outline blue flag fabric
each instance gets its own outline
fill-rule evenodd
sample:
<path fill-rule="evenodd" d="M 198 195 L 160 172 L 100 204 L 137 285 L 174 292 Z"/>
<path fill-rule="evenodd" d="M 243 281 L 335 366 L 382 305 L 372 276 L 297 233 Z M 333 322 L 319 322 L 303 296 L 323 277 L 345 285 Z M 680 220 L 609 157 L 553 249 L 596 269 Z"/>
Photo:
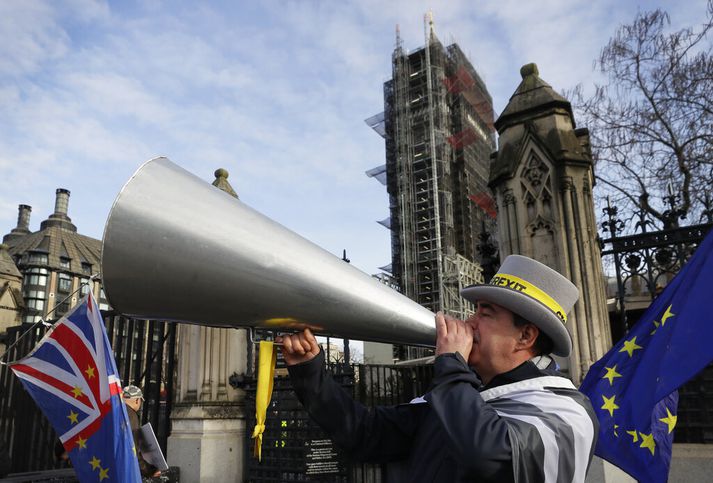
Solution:
<path fill-rule="evenodd" d="M 590 399 L 600 421 L 600 432 L 595 454 L 614 464 L 642 482 L 664 482 L 668 479 L 674 428 L 677 421 L 678 388 L 692 378 L 713 361 L 713 352 L 710 345 L 713 335 L 713 230 L 707 236 L 687 263 L 654 301 L 633 328 L 601 359 L 591 367 L 580 388 Z"/>
<path fill-rule="evenodd" d="M 98 307 L 90 293 L 49 330 L 28 356 L 10 365 L 15 374 L 51 423 L 68 453 L 79 482 L 141 482 L 131 429 L 125 406 L 120 396 L 121 385 L 113 355 Z"/>

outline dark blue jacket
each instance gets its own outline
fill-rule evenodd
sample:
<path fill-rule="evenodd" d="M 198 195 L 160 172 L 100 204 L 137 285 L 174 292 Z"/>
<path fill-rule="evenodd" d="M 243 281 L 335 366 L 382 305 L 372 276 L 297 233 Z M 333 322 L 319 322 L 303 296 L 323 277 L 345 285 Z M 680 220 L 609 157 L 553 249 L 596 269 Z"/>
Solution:
<path fill-rule="evenodd" d="M 597 431 L 596 418 L 587 398 L 576 390 L 568 380 L 539 369 L 529 361 L 507 373 L 499 375 L 485 387 L 459 354 L 445 354 L 435 358 L 433 385 L 424 397 L 398 406 L 369 408 L 357 402 L 327 374 L 324 368 L 324 356 L 322 352 L 314 360 L 288 368 L 294 388 L 300 400 L 311 416 L 353 460 L 385 463 L 400 462 L 389 467 L 389 481 L 428 482 L 490 481 L 503 482 L 513 481 L 524 482 L 545 481 L 545 471 L 555 472 L 553 481 L 582 481 L 591 458 Z M 543 402 L 546 407 L 552 401 L 553 411 L 542 410 Z M 550 434 L 555 434 L 555 452 Z M 526 398 L 534 398 L 532 405 Z"/>

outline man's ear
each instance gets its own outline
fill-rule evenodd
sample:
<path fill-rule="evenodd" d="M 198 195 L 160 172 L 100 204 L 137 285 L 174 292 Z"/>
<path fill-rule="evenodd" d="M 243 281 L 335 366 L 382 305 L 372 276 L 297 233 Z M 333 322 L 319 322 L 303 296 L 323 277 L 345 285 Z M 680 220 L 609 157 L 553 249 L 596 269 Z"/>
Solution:
<path fill-rule="evenodd" d="M 518 342 L 517 340 L 516 348 L 524 350 L 533 348 L 539 334 L 539 328 L 532 323 L 528 323 L 520 328 L 520 332 Z"/>

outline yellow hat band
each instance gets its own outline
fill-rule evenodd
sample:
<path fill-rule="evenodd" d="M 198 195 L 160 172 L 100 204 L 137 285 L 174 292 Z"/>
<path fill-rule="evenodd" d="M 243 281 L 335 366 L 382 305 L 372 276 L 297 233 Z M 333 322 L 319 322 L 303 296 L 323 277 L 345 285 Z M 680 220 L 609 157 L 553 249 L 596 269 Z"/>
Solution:
<path fill-rule="evenodd" d="M 508 274 L 502 273 L 498 273 L 491 280 L 490 285 L 500 286 L 521 292 L 543 304 L 551 310 L 565 323 L 567 318 L 564 310 L 556 301 L 545 292 L 536 286 L 518 277 Z"/>

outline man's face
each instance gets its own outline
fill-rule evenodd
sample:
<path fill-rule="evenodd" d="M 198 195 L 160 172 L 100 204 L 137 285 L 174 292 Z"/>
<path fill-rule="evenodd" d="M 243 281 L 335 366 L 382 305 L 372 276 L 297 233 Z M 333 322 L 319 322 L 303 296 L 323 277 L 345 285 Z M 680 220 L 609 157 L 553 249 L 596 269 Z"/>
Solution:
<path fill-rule="evenodd" d="M 465 321 L 473 327 L 474 341 L 468 360 L 469 365 L 474 368 L 485 383 L 489 382 L 494 376 L 512 369 L 513 354 L 521 333 L 514 324 L 513 313 L 501 306 L 486 301 L 482 301 L 477 304 L 477 312 Z"/>

